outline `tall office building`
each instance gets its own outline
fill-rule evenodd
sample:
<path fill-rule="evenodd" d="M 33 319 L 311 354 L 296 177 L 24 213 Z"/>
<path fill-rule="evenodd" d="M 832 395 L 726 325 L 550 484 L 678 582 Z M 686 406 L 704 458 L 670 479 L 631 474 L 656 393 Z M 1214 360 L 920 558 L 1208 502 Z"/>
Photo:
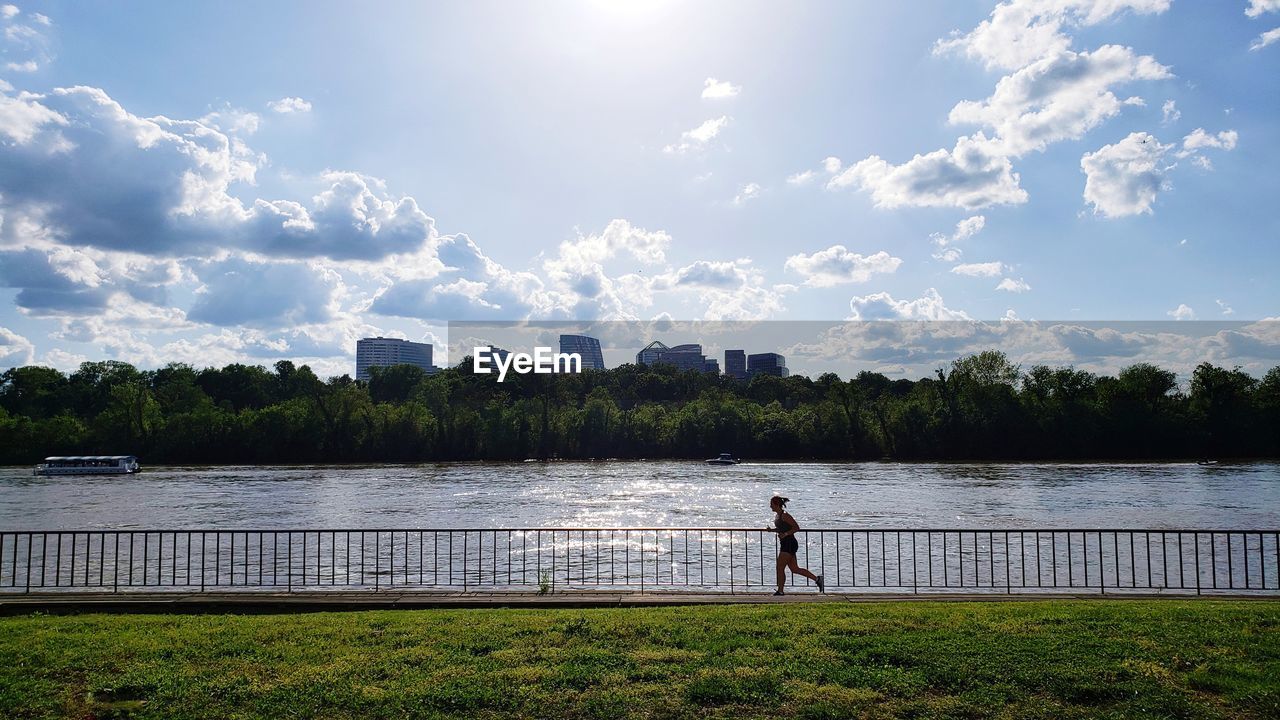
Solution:
<path fill-rule="evenodd" d="M 600 342 L 596 338 L 583 335 L 561 334 L 559 338 L 560 353 L 578 353 L 582 360 L 581 369 L 601 370 L 605 369 Z"/>
<path fill-rule="evenodd" d="M 746 368 L 746 355 L 744 350 L 725 350 L 725 374 L 738 380 L 746 380 L 748 376 Z"/>
<path fill-rule="evenodd" d="M 400 364 L 407 364 L 419 367 L 430 374 L 439 371 L 433 363 L 433 346 L 428 343 L 421 343 L 392 338 L 375 337 L 357 340 L 356 359 L 356 379 L 367 381 L 371 376 L 370 369 L 374 367 L 388 367 Z"/>
<path fill-rule="evenodd" d="M 670 349 L 660 341 L 653 341 L 638 353 L 636 357 L 636 363 L 640 365 L 651 365 L 657 362 L 663 353 Z"/>
<path fill-rule="evenodd" d="M 637 364 L 650 365 L 661 363 L 672 365 L 681 370 L 695 370 L 701 372 L 719 373 L 718 361 L 708 360 L 702 350 L 702 346 L 698 344 L 683 344 L 672 347 L 668 347 L 659 341 L 654 341 L 637 354 Z"/>
<path fill-rule="evenodd" d="M 682 370 L 690 370 L 705 371 L 706 359 L 699 344 L 682 344 L 672 347 L 660 355 L 658 362 L 670 364 Z"/>
<path fill-rule="evenodd" d="M 759 374 L 764 374 L 785 377 L 789 376 L 789 371 L 785 364 L 785 359 L 783 355 L 776 353 L 760 353 L 748 355 L 747 360 L 747 372 L 750 377 Z"/>

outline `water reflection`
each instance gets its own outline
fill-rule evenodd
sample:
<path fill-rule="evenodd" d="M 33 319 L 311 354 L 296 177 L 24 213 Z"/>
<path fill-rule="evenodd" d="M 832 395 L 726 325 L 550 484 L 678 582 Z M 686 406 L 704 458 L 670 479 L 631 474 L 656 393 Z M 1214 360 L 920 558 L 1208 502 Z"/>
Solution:
<path fill-rule="evenodd" d="M 1193 464 L 847 464 L 763 463 L 711 469 L 700 462 L 645 462 L 272 467 L 152 468 L 137 476 L 33 478 L 27 468 L 0 468 L 0 527 L 6 530 L 54 528 L 553 527 L 763 526 L 770 518 L 766 499 L 777 491 L 793 498 L 792 511 L 807 527 L 1023 527 L 1280 528 L 1280 465 L 1271 462 L 1204 467 Z"/>

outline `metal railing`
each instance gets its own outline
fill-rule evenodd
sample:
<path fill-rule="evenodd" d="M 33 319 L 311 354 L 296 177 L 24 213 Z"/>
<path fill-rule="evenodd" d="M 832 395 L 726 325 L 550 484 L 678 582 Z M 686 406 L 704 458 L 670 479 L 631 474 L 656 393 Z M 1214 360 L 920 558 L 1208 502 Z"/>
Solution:
<path fill-rule="evenodd" d="M 775 586 L 778 539 L 770 531 L 740 528 L 568 528 L 474 529 L 387 529 L 0 531 L 0 594 L 56 591 L 217 590 L 313 590 L 460 589 L 465 591 L 674 590 L 757 592 Z M 798 532 L 798 562 L 824 577 L 828 591 L 918 593 L 1071 593 L 1280 594 L 1280 530 L 995 529 L 815 529 Z M 789 584 L 812 585 L 796 576 Z"/>

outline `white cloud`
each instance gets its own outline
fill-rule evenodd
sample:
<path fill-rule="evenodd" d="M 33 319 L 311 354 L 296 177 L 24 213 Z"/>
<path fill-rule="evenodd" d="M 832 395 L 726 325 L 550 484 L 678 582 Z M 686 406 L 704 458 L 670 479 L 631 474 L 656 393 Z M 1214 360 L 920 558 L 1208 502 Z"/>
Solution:
<path fill-rule="evenodd" d="M 1095 213 L 1114 218 L 1151 212 L 1157 193 L 1162 189 L 1167 168 L 1164 164 L 1164 155 L 1175 146 L 1161 144 L 1157 139 L 1145 132 L 1134 132 L 1118 143 L 1107 145 L 1092 153 L 1085 153 L 1081 160 L 1081 167 L 1086 176 L 1084 200 L 1093 205 Z"/>
<path fill-rule="evenodd" d="M 1233 315 L 1235 311 L 1228 303 L 1221 299 L 1216 299 L 1215 302 L 1219 307 L 1222 315 L 1227 316 Z"/>
<path fill-rule="evenodd" d="M 1262 33 L 1250 44 L 1249 49 L 1252 51 L 1256 51 L 1266 47 L 1280 40 L 1280 26 L 1271 30 Z"/>
<path fill-rule="evenodd" d="M 434 235 L 434 221 L 421 212 L 413 198 L 390 196 L 381 181 L 354 173 L 329 172 L 319 178 L 326 186 L 306 205 L 295 201 L 256 199 L 246 205 L 233 190 L 251 185 L 265 159 L 242 142 L 201 121 L 135 117 L 99 89 L 80 87 L 56 89 L 47 95 L 0 95 L 0 131 L 16 142 L 0 145 L 0 211 L 42 218 L 42 228 L 68 245 L 89 246 L 165 256 L 189 255 L 236 248 L 277 256 L 372 260 L 422 249 Z"/>
<path fill-rule="evenodd" d="M 1166 160 L 1166 156 L 1181 159 L 1190 158 L 1193 164 L 1205 170 L 1212 170 L 1212 161 L 1198 153 L 1206 149 L 1233 150 L 1239 140 L 1235 130 L 1222 131 L 1214 135 L 1198 128 L 1183 139 L 1181 149 L 1174 144 L 1164 145 L 1146 132 L 1135 132 L 1119 142 L 1082 156 L 1081 166 L 1086 175 L 1085 200 L 1094 206 L 1094 213 L 1109 217 L 1120 217 L 1145 213 L 1150 214 L 1158 192 L 1167 188 L 1167 174 L 1176 167 L 1176 162 Z"/>
<path fill-rule="evenodd" d="M 1030 291 L 1031 287 L 1025 280 L 1021 279 L 1004 278 L 998 284 L 995 289 L 1015 293 L 1022 293 Z"/>
<path fill-rule="evenodd" d="M 1238 133 L 1233 130 L 1222 131 L 1214 135 L 1207 133 L 1203 128 L 1196 128 L 1183 139 L 1183 150 L 1179 153 L 1179 157 L 1185 157 L 1194 151 L 1208 148 L 1229 151 L 1234 149 L 1238 141 Z"/>
<path fill-rule="evenodd" d="M 1149 56 L 1139 56 L 1130 48 L 1107 44 L 1091 52 L 1062 51 L 1036 61 L 1001 79 L 990 97 L 980 102 L 962 101 L 950 111 L 949 119 L 952 124 L 976 124 L 993 129 L 1002 154 L 1017 157 L 1033 150 L 1042 150 L 1049 144 L 1079 137 L 1119 113 L 1125 103 L 1110 90 L 1114 86 L 1142 80 L 1157 80 L 1171 77 L 1169 70 Z"/>
<path fill-rule="evenodd" d="M 6 368 L 31 364 L 34 353 L 34 345 L 24 337 L 0 325 L 0 368 Z"/>
<path fill-rule="evenodd" d="M 1096 25 L 1126 11 L 1143 14 L 1162 13 L 1170 6 L 1170 0 L 1009 0 L 996 6 L 989 17 L 967 34 L 953 33 L 951 38 L 937 41 L 934 50 L 935 54 L 958 52 L 982 62 L 990 69 L 996 68 L 1010 70 L 1024 67 L 1042 58 L 1070 49 L 1071 38 L 1061 31 L 1066 27 Z"/>
<path fill-rule="evenodd" d="M 949 263 L 953 262 L 957 262 L 962 258 L 963 254 L 962 249 L 955 247 L 941 247 L 932 254 L 933 258 L 940 261 Z"/>
<path fill-rule="evenodd" d="M 650 306 L 652 302 L 652 290 L 641 270 L 612 277 L 604 265 L 624 253 L 644 265 L 652 266 L 665 262 L 665 252 L 673 240 L 666 232 L 644 230 L 623 219 L 614 219 L 599 233 L 588 235 L 579 234 L 573 239 L 562 242 L 555 257 L 544 262 L 543 267 L 560 304 L 568 308 L 567 314 L 574 318 L 635 319 L 634 309 Z"/>
<path fill-rule="evenodd" d="M 741 87 L 733 84 L 727 81 L 720 81 L 713 77 L 708 77 L 705 81 L 701 96 L 704 99 L 716 99 L 733 97 L 739 94 Z"/>
<path fill-rule="evenodd" d="M 756 269 L 748 257 L 730 261 L 716 261 L 700 260 L 656 278 L 652 284 L 653 289 L 684 291 L 695 294 L 705 306 L 702 319 L 711 321 L 767 319 L 783 309 L 782 299 L 789 290 L 787 286 L 777 285 L 770 287 L 765 284 L 763 273 Z"/>
<path fill-rule="evenodd" d="M 810 183 L 816 176 L 816 172 L 812 170 L 807 170 L 805 171 L 796 173 L 791 175 L 786 178 L 786 183 L 793 185 L 805 185 Z"/>
<path fill-rule="evenodd" d="M 307 113 L 312 110 L 312 106 L 310 102 L 298 97 L 285 97 L 267 103 L 268 108 L 274 112 L 280 114 Z"/>
<path fill-rule="evenodd" d="M 13 59 L 5 63 L 5 69 L 11 72 L 33 72 L 52 61 L 52 45 L 45 31 L 51 24 L 48 17 L 37 12 L 29 16 L 29 22 L 19 18 L 21 11 L 17 6 L 10 4 L 0 6 L 0 23 L 3 23 L 3 32 L 0 36 L 0 55 Z"/>
<path fill-rule="evenodd" d="M 912 300 L 895 300 L 892 296 L 885 292 L 853 297 L 850 302 L 851 314 L 849 320 L 926 320 L 935 321 L 972 319 L 966 313 L 946 307 L 945 303 L 936 289 L 928 288 L 922 297 Z"/>
<path fill-rule="evenodd" d="M 707 120 L 697 127 L 682 133 L 680 142 L 666 146 L 663 151 L 670 154 L 681 154 L 702 149 L 726 127 L 730 119 L 727 115 Z"/>
<path fill-rule="evenodd" d="M 963 254 L 960 248 L 954 247 L 955 243 L 969 239 L 985 228 L 985 216 L 975 215 L 958 222 L 952 235 L 942 233 L 934 233 L 929 236 L 936 247 L 933 258 L 947 262 L 957 262 Z"/>
<path fill-rule="evenodd" d="M 783 265 L 786 270 L 805 276 L 803 284 L 812 287 L 828 287 L 840 284 L 866 282 L 874 274 L 886 274 L 895 272 L 903 261 L 882 251 L 866 256 L 851 252 L 842 245 L 834 245 L 826 249 L 807 255 L 802 253 L 790 256 Z"/>
<path fill-rule="evenodd" d="M 1033 151 L 1044 151 L 1049 144 L 1078 138 L 1120 112 L 1125 105 L 1144 105 L 1142 97 L 1119 98 L 1112 89 L 1121 84 L 1170 78 L 1170 71 L 1150 56 L 1136 54 L 1131 48 L 1108 44 L 1091 51 L 1073 51 L 1065 27 L 1094 25 L 1124 12 L 1157 13 L 1166 10 L 1170 0 L 1010 0 L 997 6 L 990 17 L 969 33 L 937 42 L 934 53 L 960 52 L 991 67 L 1010 71 L 984 101 L 962 101 L 953 107 L 948 118 L 952 124 L 977 124 L 985 130 L 958 139 L 953 150 L 939 149 L 895 166 L 875 154 L 833 176 L 827 188 L 853 187 L 871 193 L 877 207 L 956 207 L 969 209 L 1028 201 L 1011 161 Z"/>
<path fill-rule="evenodd" d="M 962 220 L 957 223 L 955 231 L 951 238 L 951 242 L 956 242 L 966 240 L 972 237 L 982 230 L 985 226 L 985 217 L 981 215 L 977 215 Z"/>
<path fill-rule="evenodd" d="M 1181 116 L 1181 111 L 1176 108 L 1175 100 L 1169 99 L 1162 104 L 1162 124 L 1167 125 L 1175 122 L 1179 120 Z"/>
<path fill-rule="evenodd" d="M 59 113 L 35 101 L 30 95 L 24 93 L 11 97 L 6 90 L 10 89 L 0 84 L 0 134 L 8 138 L 16 145 L 27 145 L 43 130 L 56 132 L 55 127 L 68 125 L 68 119 Z M 56 152 L 57 145 L 53 145 L 49 149 Z"/>
<path fill-rule="evenodd" d="M 1004 263 L 997 261 L 992 262 L 960 264 L 951 269 L 951 273 L 973 277 L 995 277 L 999 276 L 1005 272 L 1007 267 Z"/>
<path fill-rule="evenodd" d="M 384 267 L 387 285 L 375 294 L 368 306 L 373 313 L 430 321 L 493 319 L 517 320 L 536 314 L 547 315 L 553 312 L 552 300 L 546 291 L 543 281 L 533 273 L 512 271 L 490 258 L 466 235 L 440 236 L 435 245 L 435 258 L 445 266 L 421 273 L 394 266 Z"/>
<path fill-rule="evenodd" d="M 341 277 L 336 271 L 318 262 L 274 261 L 260 260 L 239 256 L 197 263 L 193 270 L 203 284 L 197 290 L 197 298 L 188 315 L 189 320 L 221 326 L 285 327 L 328 322 L 339 310 L 338 295 L 342 289 Z"/>
<path fill-rule="evenodd" d="M 1267 12 L 1280 12 L 1280 0 L 1250 0 L 1250 6 L 1245 10 L 1245 14 L 1250 17 L 1257 17 Z"/>
<path fill-rule="evenodd" d="M 826 186 L 830 189 L 853 187 L 870 192 L 877 207 L 894 208 L 905 206 L 926 207 L 955 207 L 972 209 L 999 204 L 1018 204 L 1026 202 L 1027 194 L 1019 185 L 1019 175 L 1013 171 L 1009 158 L 999 153 L 998 145 L 979 132 L 972 136 L 959 138 L 953 150 L 942 149 L 923 155 L 917 155 L 903 164 L 893 165 L 874 154 L 832 177 Z"/>
<path fill-rule="evenodd" d="M 759 197 L 762 190 L 760 185 L 754 182 L 744 185 L 736 196 L 732 199 L 732 204 L 736 206 L 740 206 L 752 199 Z"/>
<path fill-rule="evenodd" d="M 201 118 L 199 122 L 232 135 L 250 135 L 256 132 L 259 128 L 261 120 L 260 116 L 250 111 L 225 105 L 221 110 L 212 111 Z"/>
<path fill-rule="evenodd" d="M 1185 304 L 1179 304 L 1177 308 L 1169 311 L 1165 314 L 1179 321 L 1192 320 L 1196 319 L 1196 314 L 1192 308 Z"/>
<path fill-rule="evenodd" d="M 824 159 L 823 164 L 824 171 L 830 174 L 837 174 L 842 168 L 842 162 L 840 158 L 831 156 Z"/>

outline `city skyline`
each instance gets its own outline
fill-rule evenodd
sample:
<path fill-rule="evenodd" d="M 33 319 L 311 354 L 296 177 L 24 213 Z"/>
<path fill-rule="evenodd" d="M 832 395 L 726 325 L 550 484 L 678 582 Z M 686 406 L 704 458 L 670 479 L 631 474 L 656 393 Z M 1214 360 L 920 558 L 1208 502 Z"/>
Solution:
<path fill-rule="evenodd" d="M 84 360 L 119 359 L 139 365 L 306 362 L 323 375 L 350 373 L 357 339 L 381 335 L 444 345 L 447 322 L 467 319 L 808 320 L 1053 318 L 1074 327 L 1087 321 L 1258 320 L 1280 316 L 1280 293 L 1264 268 L 1280 265 L 1274 167 L 1280 156 L 1273 77 L 1280 71 L 1280 8 L 1268 0 L 1202 4 L 1161 0 L 939 3 L 926 12 L 899 6 L 631 3 L 585 0 L 526 7 L 484 2 L 444 8 L 395 3 L 354 19 L 338 5 L 253 7 L 254 28 L 238 22 L 251 8 L 46 2 L 3 4 L 0 25 L 0 367 L 39 363 L 70 370 Z M 1086 362 L 1107 343 L 1119 363 L 1133 343 L 1123 333 L 1094 333 L 1089 343 L 1059 342 L 1062 363 Z M 1244 331 L 1262 358 L 1277 356 L 1276 332 Z M 424 27 L 440 30 L 438 52 L 420 51 Z M 1176 353 L 1150 357 L 1153 362 L 1183 362 Z M 1159 347 L 1158 333 L 1136 341 Z"/>

